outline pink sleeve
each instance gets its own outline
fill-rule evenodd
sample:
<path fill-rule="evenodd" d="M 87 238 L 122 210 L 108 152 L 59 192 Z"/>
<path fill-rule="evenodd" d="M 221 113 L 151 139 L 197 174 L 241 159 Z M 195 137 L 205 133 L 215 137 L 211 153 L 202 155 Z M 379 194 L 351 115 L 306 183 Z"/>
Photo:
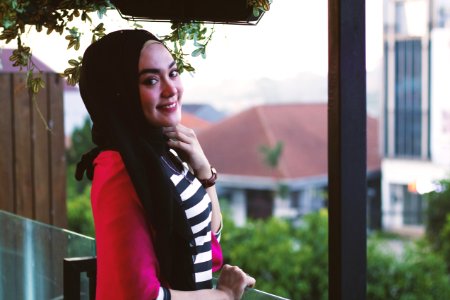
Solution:
<path fill-rule="evenodd" d="M 216 272 L 221 269 L 221 268 L 223 264 L 223 257 L 221 247 L 217 239 L 215 234 L 211 231 L 211 238 L 212 258 L 212 272 Z"/>
<path fill-rule="evenodd" d="M 97 285 L 96 298 L 100 300 L 107 299 L 155 299 L 158 295 L 160 284 L 158 277 L 158 264 L 152 243 L 151 236 L 145 217 L 143 209 L 132 184 L 119 153 L 112 151 L 105 151 L 100 154 L 95 161 L 95 171 L 91 194 L 92 205 L 95 224 L 97 252 Z"/>

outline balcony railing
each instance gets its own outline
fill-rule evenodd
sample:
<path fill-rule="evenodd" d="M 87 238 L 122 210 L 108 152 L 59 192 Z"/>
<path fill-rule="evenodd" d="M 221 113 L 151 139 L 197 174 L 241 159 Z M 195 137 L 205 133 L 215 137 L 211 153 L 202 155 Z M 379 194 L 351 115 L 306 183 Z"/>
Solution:
<path fill-rule="evenodd" d="M 0 299 L 24 299 L 28 300 L 41 299 L 63 299 L 63 264 L 64 258 L 85 257 L 95 257 L 96 253 L 94 239 L 70 231 L 31 220 L 0 210 Z M 242 299 L 285 299 L 254 289 L 247 289 Z M 84 272 L 80 275 L 80 292 L 79 299 L 89 299 L 89 279 Z"/>

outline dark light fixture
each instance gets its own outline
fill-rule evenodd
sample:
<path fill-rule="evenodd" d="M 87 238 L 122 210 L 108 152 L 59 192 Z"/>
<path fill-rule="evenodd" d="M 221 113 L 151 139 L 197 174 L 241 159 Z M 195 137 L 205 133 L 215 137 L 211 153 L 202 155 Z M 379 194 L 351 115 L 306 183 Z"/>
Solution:
<path fill-rule="evenodd" d="M 200 21 L 208 23 L 243 24 L 256 25 L 262 17 L 263 13 L 262 11 L 257 18 L 253 14 L 253 8 L 248 5 L 248 0 L 111 0 L 124 19 L 141 21 L 145 20 L 152 21 L 172 21 L 179 22 Z"/>

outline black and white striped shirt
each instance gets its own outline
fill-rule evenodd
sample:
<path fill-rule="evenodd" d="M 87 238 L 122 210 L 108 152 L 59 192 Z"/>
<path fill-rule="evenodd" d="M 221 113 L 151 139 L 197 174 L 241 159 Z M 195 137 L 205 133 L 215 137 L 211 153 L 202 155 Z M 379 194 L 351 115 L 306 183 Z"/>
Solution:
<path fill-rule="evenodd" d="M 211 238 L 211 228 L 212 206 L 210 198 L 198 179 L 190 172 L 186 163 L 182 163 L 184 169 L 180 172 L 167 158 L 162 158 L 162 164 L 181 197 L 182 202 L 182 206 L 186 214 L 187 219 L 191 227 L 194 237 L 190 244 L 191 246 L 196 248 L 194 252 L 198 254 L 192 256 L 194 264 L 194 280 L 196 285 L 196 289 L 212 288 L 212 261 Z M 163 289 L 161 289 L 157 299 L 164 299 Z M 219 241 L 220 236 L 220 232 L 215 235 Z"/>

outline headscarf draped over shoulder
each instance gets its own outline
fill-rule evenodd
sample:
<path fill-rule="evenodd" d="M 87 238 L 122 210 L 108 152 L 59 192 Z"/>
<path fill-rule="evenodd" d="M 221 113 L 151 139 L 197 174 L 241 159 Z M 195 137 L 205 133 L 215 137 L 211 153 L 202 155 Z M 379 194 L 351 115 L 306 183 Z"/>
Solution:
<path fill-rule="evenodd" d="M 179 204 L 181 199 L 161 166 L 160 157 L 168 151 L 162 129 L 151 126 L 146 120 L 140 105 L 138 79 L 138 64 L 142 47 L 149 40 L 159 41 L 154 35 L 144 30 L 120 30 L 107 35 L 88 47 L 83 57 L 79 85 L 82 98 L 93 122 L 92 138 L 97 147 L 84 155 L 77 167 L 76 176 L 80 181 L 85 171 L 90 180 L 93 175 L 93 161 L 101 150 L 112 149 L 120 153 L 137 194 L 141 201 L 150 224 L 156 233 L 153 239 L 162 278 L 173 288 L 183 290 L 195 290 L 193 275 L 192 250 L 189 243 L 193 235 L 184 212 Z"/>

